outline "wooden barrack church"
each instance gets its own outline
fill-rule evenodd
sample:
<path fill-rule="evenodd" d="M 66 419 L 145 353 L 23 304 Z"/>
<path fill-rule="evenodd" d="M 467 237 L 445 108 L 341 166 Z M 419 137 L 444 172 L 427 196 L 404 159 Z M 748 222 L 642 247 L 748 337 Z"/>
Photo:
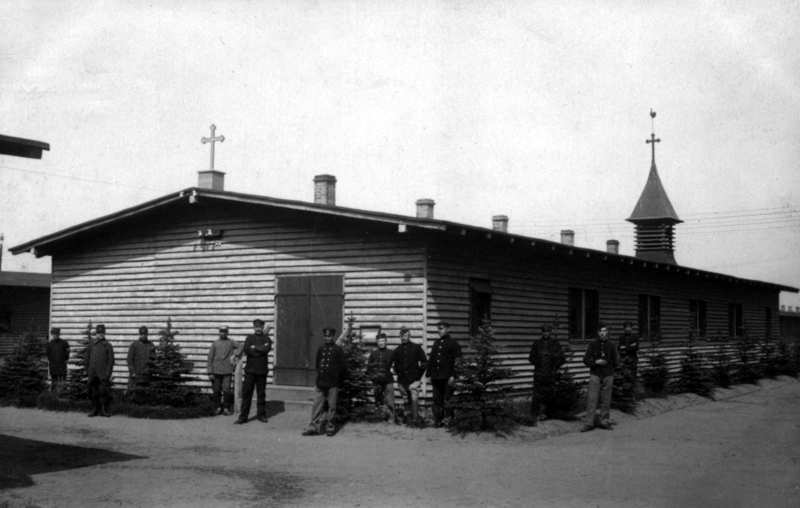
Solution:
<path fill-rule="evenodd" d="M 484 316 L 491 318 L 505 361 L 515 374 L 511 382 L 520 389 L 530 388 L 531 370 L 526 354 L 541 325 L 560 317 L 560 337 L 573 345 L 573 367 L 578 379 L 587 374 L 577 360 L 602 319 L 616 335 L 624 321 L 633 321 L 645 339 L 658 339 L 661 348 L 682 347 L 691 333 L 698 341 L 732 338 L 745 332 L 760 338 L 778 333 L 779 293 L 796 288 L 680 266 L 674 259 L 674 226 L 680 222 L 661 183 L 655 164 L 655 136 L 651 134 L 653 153 L 648 180 L 629 220 L 636 226 L 636 256 L 619 255 L 617 241 L 610 240 L 606 251 L 576 247 L 572 232 L 563 230 L 561 243 L 509 233 L 507 216 L 492 216 L 492 227 L 480 227 L 435 219 L 432 199 L 417 200 L 415 217 L 336 206 L 335 176 L 315 176 L 313 203 L 225 191 L 223 173 L 212 168 L 199 173 L 198 185 L 23 243 L 10 250 L 52 257 L 51 325 L 60 327 L 65 338 L 75 342 L 83 336 L 87 322 L 104 322 L 118 358 L 113 381 L 124 384 L 128 375 L 123 357 L 140 324 L 158 330 L 170 317 L 184 352 L 195 362 L 195 375 L 204 380 L 206 352 L 221 325 L 229 325 L 232 338 L 241 340 L 251 329 L 252 318 L 259 317 L 275 326 L 270 379 L 276 394 L 282 389 L 307 397 L 314 382 L 314 355 L 324 325 L 341 329 L 344 318 L 351 314 L 366 336 L 382 329 L 396 345 L 400 326 L 410 327 L 413 339 L 428 348 L 436 337 L 435 322 L 447 319 L 463 345 Z M 208 142 L 220 141 L 213 133 Z"/>

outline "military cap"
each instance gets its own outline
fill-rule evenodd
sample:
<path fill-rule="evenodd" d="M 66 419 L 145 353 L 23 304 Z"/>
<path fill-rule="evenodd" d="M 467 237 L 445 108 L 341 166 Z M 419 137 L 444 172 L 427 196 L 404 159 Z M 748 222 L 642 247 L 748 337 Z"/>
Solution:
<path fill-rule="evenodd" d="M 104 333 L 106 332 L 106 328 L 104 324 L 98 324 L 97 326 L 96 324 L 95 331 L 97 333 Z"/>
<path fill-rule="evenodd" d="M 399 331 L 399 334 L 402 335 L 410 332 L 410 329 L 408 327 L 404 326 L 402 326 Z"/>
<path fill-rule="evenodd" d="M 59 335 L 61 331 L 60 328 L 56 327 L 52 327 L 50 331 L 51 334 Z"/>
<path fill-rule="evenodd" d="M 256 327 L 263 327 L 265 323 L 263 320 L 256 318 L 258 319 L 253 320 L 253 326 Z"/>
<path fill-rule="evenodd" d="M 436 326 L 439 327 L 450 327 L 450 324 L 446 321 L 439 321 Z"/>
<path fill-rule="evenodd" d="M 139 334 L 147 334 L 148 332 L 148 328 L 145 326 L 140 326 L 138 330 L 139 332 Z"/>
<path fill-rule="evenodd" d="M 604 322 L 600 321 L 598 324 L 598 330 L 602 328 L 608 328 L 608 327 Z"/>
<path fill-rule="evenodd" d="M 219 332 L 223 332 L 227 333 L 229 331 L 229 327 L 227 326 L 220 326 L 218 330 Z"/>
<path fill-rule="evenodd" d="M 376 338 L 379 339 L 387 339 L 387 334 L 382 332 L 378 334 Z"/>
<path fill-rule="evenodd" d="M 541 327 L 541 331 L 544 332 L 549 332 L 553 331 L 553 326 L 549 324 L 543 324 Z"/>
<path fill-rule="evenodd" d="M 630 321 L 626 321 L 624 322 L 623 323 L 623 328 L 628 326 L 633 327 L 633 323 Z"/>
<path fill-rule="evenodd" d="M 336 329 L 331 327 L 326 327 L 322 329 L 323 336 L 331 336 L 335 335 L 336 331 Z"/>

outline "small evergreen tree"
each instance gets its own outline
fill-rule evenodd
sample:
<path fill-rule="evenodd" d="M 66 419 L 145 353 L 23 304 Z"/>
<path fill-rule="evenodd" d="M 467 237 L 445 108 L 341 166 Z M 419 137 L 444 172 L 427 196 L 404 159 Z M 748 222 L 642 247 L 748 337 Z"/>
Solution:
<path fill-rule="evenodd" d="M 456 361 L 456 377 L 453 395 L 448 402 L 448 406 L 453 409 L 454 415 L 450 422 L 449 431 L 462 434 L 477 431 L 493 431 L 499 434 L 508 433 L 515 427 L 516 422 L 507 399 L 507 389 L 498 382 L 511 377 L 511 369 L 501 368 L 501 363 L 497 358 L 498 350 L 495 344 L 494 332 L 489 322 L 485 321 L 479 328 L 478 333 L 471 338 L 470 349 Z"/>
<path fill-rule="evenodd" d="M 93 322 L 89 321 L 84 332 L 84 336 L 79 342 L 77 349 L 73 349 L 69 363 L 71 367 L 68 372 L 68 381 L 63 392 L 64 397 L 73 400 L 85 399 L 88 395 L 88 379 L 87 370 L 89 346 L 92 341 L 91 331 Z"/>
<path fill-rule="evenodd" d="M 24 406 L 35 406 L 37 397 L 46 387 L 46 371 L 47 365 L 44 357 L 45 350 L 43 341 L 31 333 L 27 333 L 19 342 L 0 370 L 0 398 L 4 399 L 15 405 Z"/>
<path fill-rule="evenodd" d="M 650 395 L 664 395 L 667 385 L 669 381 L 669 372 L 666 363 L 666 359 L 664 355 L 653 348 L 646 358 L 646 366 L 641 372 L 641 376 L 644 387 Z"/>
<path fill-rule="evenodd" d="M 704 366 L 704 360 L 702 355 L 694 350 L 690 342 L 685 356 L 681 361 L 681 370 L 676 383 L 676 388 L 679 393 L 694 393 L 706 397 L 713 398 L 714 383 L 712 374 L 709 369 Z"/>
<path fill-rule="evenodd" d="M 800 346 L 798 343 L 790 344 L 782 340 L 778 342 L 776 367 L 778 375 L 786 375 L 794 377 L 798 377 L 798 371 L 800 367 L 800 362 L 798 362 L 798 358 L 800 351 Z"/>
<path fill-rule="evenodd" d="M 775 378 L 779 373 L 779 369 L 780 359 L 778 354 L 778 350 L 774 342 L 768 337 L 766 337 L 760 346 L 760 369 L 764 376 L 771 378 Z"/>
<path fill-rule="evenodd" d="M 739 362 L 737 367 L 737 381 L 745 383 L 757 384 L 758 380 L 762 375 L 761 365 L 757 355 L 758 349 L 756 342 L 749 337 L 745 331 L 739 338 L 736 344 Z"/>
<path fill-rule="evenodd" d="M 342 381 L 337 409 L 337 416 L 343 420 L 358 421 L 370 417 L 375 411 L 374 405 L 370 400 L 370 394 L 372 390 L 372 383 L 367 374 L 367 359 L 368 353 L 361 340 L 360 334 L 353 329 L 356 319 L 351 313 L 346 319 L 347 327 L 339 345 L 343 348 L 346 367 L 345 377 Z"/>
<path fill-rule="evenodd" d="M 183 407 L 192 405 L 195 401 L 196 391 L 184 385 L 187 380 L 187 375 L 191 370 L 180 350 L 180 346 L 175 342 L 175 337 L 179 332 L 172 328 L 171 319 L 168 318 L 165 328 L 159 331 L 159 342 L 155 345 L 153 357 L 148 363 L 149 380 L 137 385 L 132 399 L 135 403 L 154 405 L 166 405 L 176 407 Z"/>
<path fill-rule="evenodd" d="M 547 412 L 547 416 L 551 418 L 566 419 L 572 419 L 577 409 L 581 394 L 581 385 L 575 381 L 574 377 L 565 363 L 554 374 L 554 387 L 551 399 L 546 401 Z"/>
<path fill-rule="evenodd" d="M 712 357 L 712 379 L 715 384 L 720 387 L 725 388 L 729 387 L 732 383 L 732 370 L 730 357 L 724 345 L 719 345 L 716 352 Z"/>

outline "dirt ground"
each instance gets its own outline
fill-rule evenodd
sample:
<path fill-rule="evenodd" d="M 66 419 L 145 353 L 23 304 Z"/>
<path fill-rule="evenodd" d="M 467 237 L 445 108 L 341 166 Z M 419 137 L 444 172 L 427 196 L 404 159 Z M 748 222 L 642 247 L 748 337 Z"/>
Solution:
<path fill-rule="evenodd" d="M 253 421 L 243 426 L 232 425 L 232 418 L 221 417 L 182 421 L 148 421 L 119 416 L 89 419 L 80 414 L 0 407 L 0 506 L 183 506 L 190 507 L 321 506 L 436 506 L 675 507 L 800 506 L 800 382 L 787 378 L 719 391 L 715 402 L 689 394 L 645 401 L 636 417 L 615 413 L 616 430 L 578 433 L 578 422 L 545 421 L 536 428 L 524 428 L 506 439 L 490 435 L 451 436 L 442 429 L 413 429 L 385 424 L 354 424 L 345 426 L 335 437 L 300 437 L 300 432 L 308 416 L 305 411 L 291 410 L 273 416 L 267 424 Z"/>

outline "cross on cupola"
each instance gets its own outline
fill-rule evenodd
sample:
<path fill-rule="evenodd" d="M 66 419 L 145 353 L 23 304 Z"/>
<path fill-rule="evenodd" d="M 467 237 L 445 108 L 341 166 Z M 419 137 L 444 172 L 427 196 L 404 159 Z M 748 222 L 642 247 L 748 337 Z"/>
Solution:
<path fill-rule="evenodd" d="M 660 138 L 656 138 L 654 132 L 654 119 L 656 116 L 656 112 L 651 109 L 650 111 L 651 123 L 651 135 L 650 139 L 646 140 L 646 144 L 651 144 L 652 153 L 651 154 L 651 163 L 654 167 L 655 163 L 655 144 L 661 142 Z"/>
<path fill-rule="evenodd" d="M 198 187 L 208 189 L 222 191 L 224 190 L 224 177 L 225 173 L 215 169 L 215 142 L 224 142 L 225 138 L 223 135 L 215 136 L 216 126 L 213 124 L 210 125 L 210 137 L 201 137 L 201 143 L 204 144 L 210 143 L 210 168 L 207 170 L 198 171 Z"/>
<path fill-rule="evenodd" d="M 210 166 L 209 170 L 213 171 L 215 169 L 214 165 L 215 151 L 215 142 L 224 142 L 225 138 L 224 135 L 216 136 L 215 135 L 216 128 L 215 124 L 211 124 L 210 127 L 211 137 L 201 137 L 201 143 L 203 144 L 210 143 Z"/>

